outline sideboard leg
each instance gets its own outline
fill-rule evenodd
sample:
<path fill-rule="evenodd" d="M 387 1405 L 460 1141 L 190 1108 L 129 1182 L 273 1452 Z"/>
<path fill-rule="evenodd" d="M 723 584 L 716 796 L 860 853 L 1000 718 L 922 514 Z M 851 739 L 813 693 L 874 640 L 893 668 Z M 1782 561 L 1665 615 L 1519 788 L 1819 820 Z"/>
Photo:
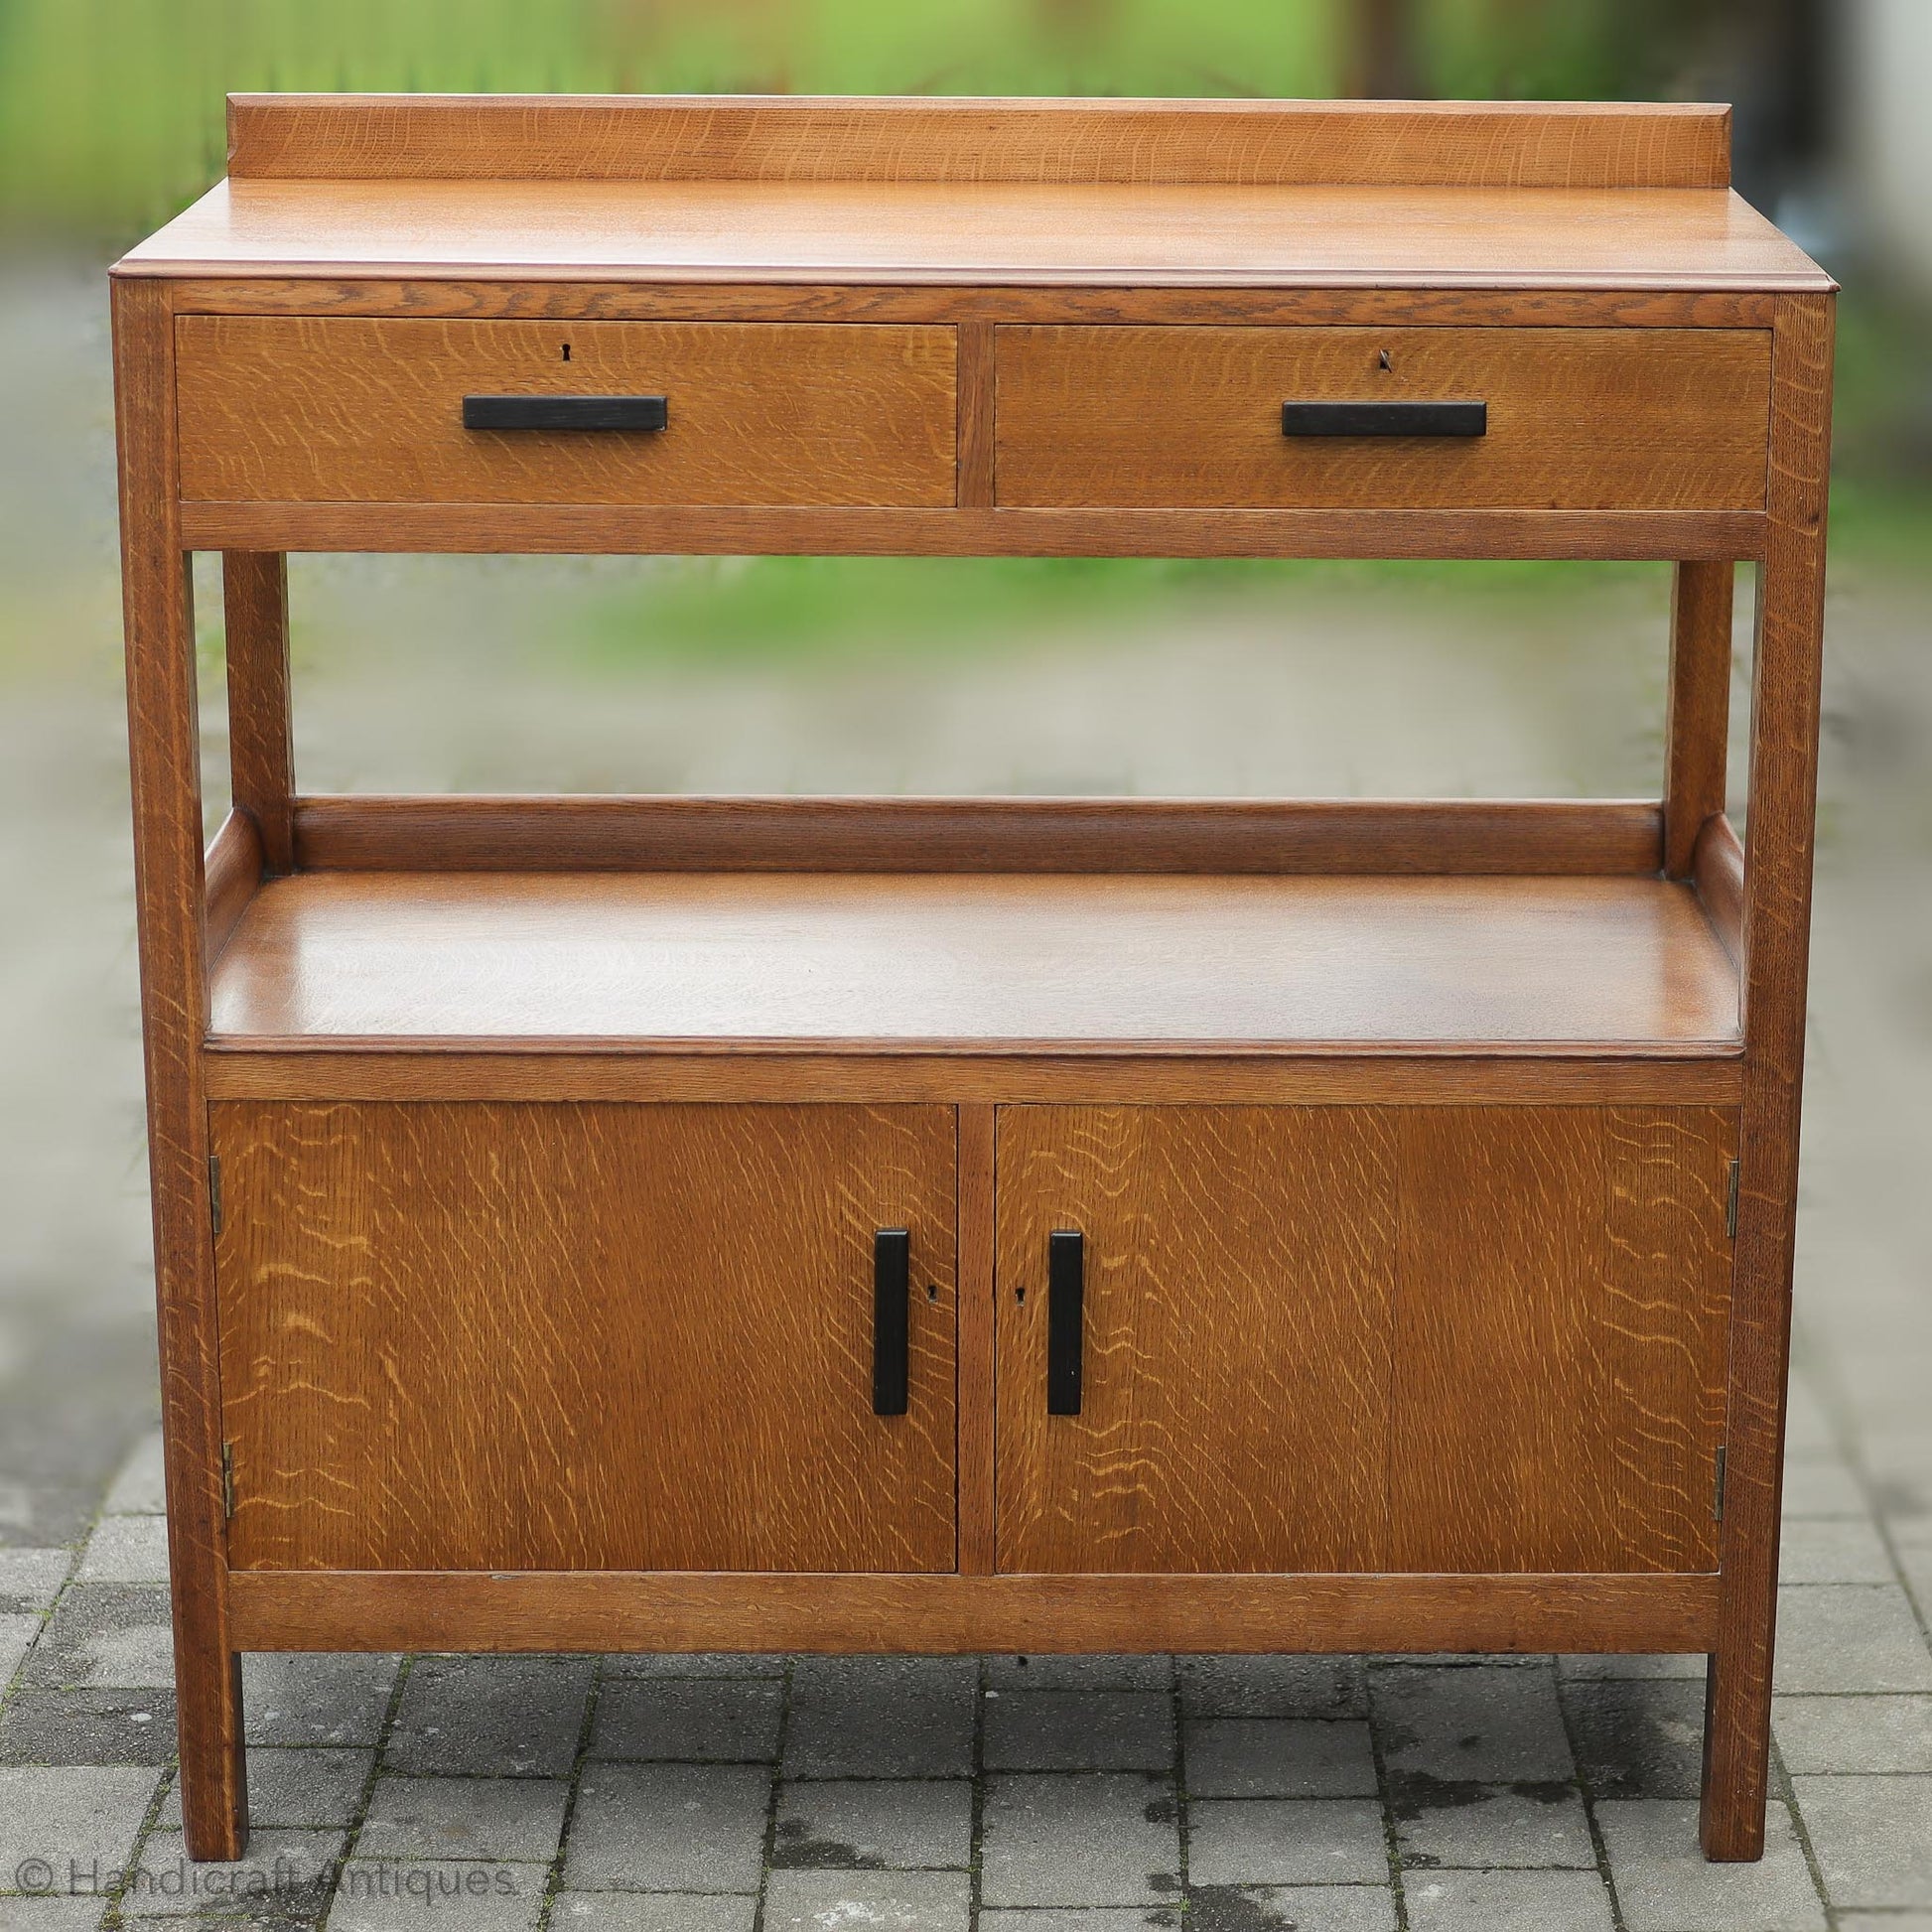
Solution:
<path fill-rule="evenodd" d="M 1733 1263 L 1719 1629 L 1708 1680 L 1701 1839 L 1708 1859 L 1754 1861 L 1764 1845 L 1787 1369 L 1788 1365 L 1817 768 L 1833 332 L 1830 297 L 1779 297 L 1774 314 L 1767 545 L 1758 576 L 1740 973 L 1745 1064 Z"/>
<path fill-rule="evenodd" d="M 181 1761 L 187 1849 L 198 1860 L 240 1857 L 246 1832 L 239 1671 L 230 1636 L 207 1112 L 203 1057 L 208 1015 L 199 724 L 191 571 L 179 523 L 172 292 L 165 279 L 117 278 L 113 299 L 127 684 L 160 1373 Z"/>
<path fill-rule="evenodd" d="M 244 1855 L 248 1834 L 242 1694 L 239 1655 L 206 1650 L 186 1656 L 179 1643 L 179 1617 L 176 1660 L 180 1744 L 179 1780 L 188 1857 L 200 1861 L 233 1861 Z"/>

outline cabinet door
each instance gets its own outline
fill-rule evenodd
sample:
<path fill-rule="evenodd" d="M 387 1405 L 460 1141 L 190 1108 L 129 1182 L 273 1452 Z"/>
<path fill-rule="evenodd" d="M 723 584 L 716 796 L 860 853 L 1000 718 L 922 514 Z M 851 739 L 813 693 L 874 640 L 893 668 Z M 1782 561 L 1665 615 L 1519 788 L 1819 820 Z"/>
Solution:
<path fill-rule="evenodd" d="M 997 1143 L 998 1567 L 1007 1572 L 1374 1572 L 1387 1567 L 1386 1467 L 1397 1248 L 1395 1120 L 1381 1110 L 1231 1107 L 1002 1108 Z M 1078 1415 L 1046 1413 L 1047 1246 L 1055 1229 L 1084 1235 L 1082 1389 Z"/>
<path fill-rule="evenodd" d="M 954 1116 L 949 1108 L 514 1104 L 315 1104 L 230 1102 L 210 1108 L 225 1213 L 216 1246 L 223 1410 L 235 1469 L 230 1561 L 247 1568 L 940 1571 L 955 1564 Z M 908 1394 L 904 1415 L 874 1414 L 875 1232 L 892 1227 L 910 1232 Z"/>
<path fill-rule="evenodd" d="M 998 1154 L 999 1567 L 1012 1571 L 1567 1572 L 1709 1570 L 1716 1565 L 1715 1456 L 1722 1435 L 1729 1258 L 1724 1208 L 1735 1119 L 1713 1108 L 1014 1108 L 1001 1111 Z M 1081 1412 L 1049 1416 L 1045 1399 L 1048 1244 L 1062 1228 L 1085 1237 Z"/>

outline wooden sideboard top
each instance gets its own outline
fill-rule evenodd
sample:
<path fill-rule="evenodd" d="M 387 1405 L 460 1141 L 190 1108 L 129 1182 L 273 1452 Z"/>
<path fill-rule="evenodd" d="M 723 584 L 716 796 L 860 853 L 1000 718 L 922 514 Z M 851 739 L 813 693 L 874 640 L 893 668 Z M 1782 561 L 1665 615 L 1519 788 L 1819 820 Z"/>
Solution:
<path fill-rule="evenodd" d="M 120 273 L 209 276 L 340 276 L 1129 287 L 1348 287 L 1817 291 L 1834 286 L 1821 269 L 1728 189 L 1728 110 L 1702 106 L 1526 104 L 744 98 L 721 96 L 285 96 L 230 99 L 230 177 L 122 261 Z"/>

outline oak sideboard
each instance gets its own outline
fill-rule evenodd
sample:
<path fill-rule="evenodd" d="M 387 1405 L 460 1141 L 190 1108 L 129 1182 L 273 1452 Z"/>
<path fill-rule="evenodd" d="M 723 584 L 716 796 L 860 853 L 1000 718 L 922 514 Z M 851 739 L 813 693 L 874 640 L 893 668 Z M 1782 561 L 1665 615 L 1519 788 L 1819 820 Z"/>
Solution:
<path fill-rule="evenodd" d="M 640 97 L 234 96 L 226 180 L 115 267 L 112 282 L 135 828 L 184 1810 L 193 1856 L 234 1857 L 247 1830 L 239 1656 L 254 1650 L 1676 1651 L 1709 1657 L 1702 1844 L 1715 1860 L 1761 1852 L 1814 809 L 1834 285 L 1728 187 L 1728 112 L 1708 106 Z M 286 555 L 318 551 L 1637 559 L 1674 566 L 1666 748 L 1658 798 L 1436 801 L 303 795 L 292 768 Z M 205 850 L 190 555 L 221 553 L 232 807 Z M 1747 839 L 1725 815 L 1733 578 L 1756 568 Z"/>

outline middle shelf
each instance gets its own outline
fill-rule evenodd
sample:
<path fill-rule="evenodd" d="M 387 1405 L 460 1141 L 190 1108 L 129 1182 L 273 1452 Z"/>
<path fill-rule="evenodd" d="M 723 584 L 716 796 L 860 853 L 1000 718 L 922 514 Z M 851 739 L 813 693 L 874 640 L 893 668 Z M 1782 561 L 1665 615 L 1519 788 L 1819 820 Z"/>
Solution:
<path fill-rule="evenodd" d="M 1696 1060 L 1739 1053 L 1737 976 L 1692 887 L 1652 877 L 1318 876 L 324 871 L 269 881 L 254 894 L 212 968 L 211 1042 L 276 1048 L 450 1041 L 818 1047 L 867 1051 L 1038 1049 L 1585 1054 Z"/>

